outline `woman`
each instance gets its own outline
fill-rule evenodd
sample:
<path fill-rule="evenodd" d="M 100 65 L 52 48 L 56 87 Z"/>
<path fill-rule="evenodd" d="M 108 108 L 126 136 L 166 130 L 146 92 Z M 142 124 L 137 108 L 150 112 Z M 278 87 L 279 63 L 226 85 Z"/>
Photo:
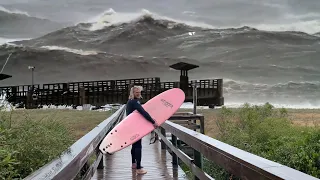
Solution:
<path fill-rule="evenodd" d="M 139 99 L 141 99 L 141 91 L 144 89 L 140 86 L 135 86 L 131 88 L 130 91 L 129 99 L 126 106 L 126 110 L 127 116 L 133 112 L 135 110 L 136 110 L 144 116 L 146 120 L 147 120 L 152 123 L 156 128 L 157 126 L 157 124 L 156 123 L 149 114 L 149 113 L 145 111 L 143 107 L 141 105 Z M 142 149 L 141 139 L 133 144 L 132 145 L 131 153 L 132 161 L 132 167 L 133 169 L 137 168 L 136 169 L 137 174 L 144 174 L 148 172 L 146 171 L 145 171 L 141 165 Z"/>

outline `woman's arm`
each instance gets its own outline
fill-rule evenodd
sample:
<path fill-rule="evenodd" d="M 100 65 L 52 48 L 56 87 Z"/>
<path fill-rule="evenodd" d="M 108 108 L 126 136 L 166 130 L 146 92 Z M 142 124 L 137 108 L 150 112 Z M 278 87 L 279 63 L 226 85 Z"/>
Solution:
<path fill-rule="evenodd" d="M 137 102 L 139 101 L 136 101 L 132 104 L 134 105 L 134 109 L 135 109 L 141 114 L 150 122 L 153 124 L 155 124 L 155 122 L 149 114 L 149 113 L 145 111 L 143 107 L 142 107 L 140 103 Z"/>

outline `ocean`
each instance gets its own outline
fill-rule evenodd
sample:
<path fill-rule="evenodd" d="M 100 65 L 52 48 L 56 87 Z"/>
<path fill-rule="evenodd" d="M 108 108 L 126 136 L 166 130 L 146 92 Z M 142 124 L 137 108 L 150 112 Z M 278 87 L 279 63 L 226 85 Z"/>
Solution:
<path fill-rule="evenodd" d="M 27 66 L 35 66 L 34 77 L 35 84 L 46 83 L 89 80 L 98 80 L 149 77 L 160 77 L 162 81 L 175 81 L 179 79 L 180 72 L 168 68 L 172 64 L 181 61 L 199 65 L 200 67 L 189 72 L 189 79 L 201 79 L 224 78 L 224 95 L 226 105 L 237 105 L 245 103 L 259 104 L 269 102 L 277 106 L 297 108 L 320 108 L 320 0 L 307 0 L 303 1 L 293 0 L 278 1 L 274 0 L 257 1 L 251 0 L 220 0 L 210 1 L 206 0 L 192 1 L 183 0 L 167 1 L 153 1 L 139 0 L 135 1 L 69 0 L 46 1 L 34 0 L 18 0 L 14 1 L 0 0 L 0 67 L 4 66 L 2 73 L 9 74 L 14 77 L 0 82 L 0 86 L 27 84 L 31 84 L 31 73 Z"/>

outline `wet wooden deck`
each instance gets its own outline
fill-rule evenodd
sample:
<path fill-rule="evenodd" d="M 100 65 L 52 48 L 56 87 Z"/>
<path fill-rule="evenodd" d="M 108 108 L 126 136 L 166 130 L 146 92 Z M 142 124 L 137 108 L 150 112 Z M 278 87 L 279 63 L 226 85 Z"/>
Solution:
<path fill-rule="evenodd" d="M 105 179 L 110 180 L 130 180 L 128 179 L 137 180 L 174 180 L 188 180 L 183 170 L 179 166 L 175 167 L 172 164 L 172 156 L 165 150 L 161 150 L 161 145 L 159 141 L 153 144 L 149 145 L 150 135 L 146 135 L 142 140 L 142 160 L 141 164 L 147 172 L 147 174 L 141 175 L 136 175 L 135 170 L 131 168 L 131 155 L 130 151 L 132 146 L 127 147 L 127 148 L 112 155 L 106 155 L 106 168 L 99 170 L 99 168 L 92 178 L 92 180 L 101 180 Z"/>

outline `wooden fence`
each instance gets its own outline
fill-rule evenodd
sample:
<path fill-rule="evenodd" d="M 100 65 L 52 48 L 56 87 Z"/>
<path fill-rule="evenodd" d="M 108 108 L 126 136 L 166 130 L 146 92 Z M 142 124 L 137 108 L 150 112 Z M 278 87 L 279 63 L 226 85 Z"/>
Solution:
<path fill-rule="evenodd" d="M 159 77 L 155 77 L 153 78 L 127 79 L 119 80 L 95 81 L 79 82 L 59 83 L 38 85 L 38 84 L 33 87 L 31 85 L 0 87 L 0 92 L 7 94 L 9 102 L 13 104 L 21 104 L 28 108 L 34 108 L 43 105 L 60 105 L 77 106 L 85 104 L 90 104 L 96 106 L 101 106 L 107 104 L 111 104 L 118 103 L 122 104 L 127 102 L 128 96 L 128 89 L 132 84 L 143 86 L 144 90 L 142 93 L 143 98 L 142 103 L 143 103 L 162 92 L 175 87 L 179 87 L 179 82 L 161 82 Z M 224 101 L 222 87 L 222 79 L 208 79 L 199 81 L 198 96 L 198 105 L 207 105 L 220 106 L 224 104 Z M 193 90 L 192 86 L 195 81 L 189 81 L 189 87 L 184 90 L 186 94 L 186 102 L 191 102 Z"/>

